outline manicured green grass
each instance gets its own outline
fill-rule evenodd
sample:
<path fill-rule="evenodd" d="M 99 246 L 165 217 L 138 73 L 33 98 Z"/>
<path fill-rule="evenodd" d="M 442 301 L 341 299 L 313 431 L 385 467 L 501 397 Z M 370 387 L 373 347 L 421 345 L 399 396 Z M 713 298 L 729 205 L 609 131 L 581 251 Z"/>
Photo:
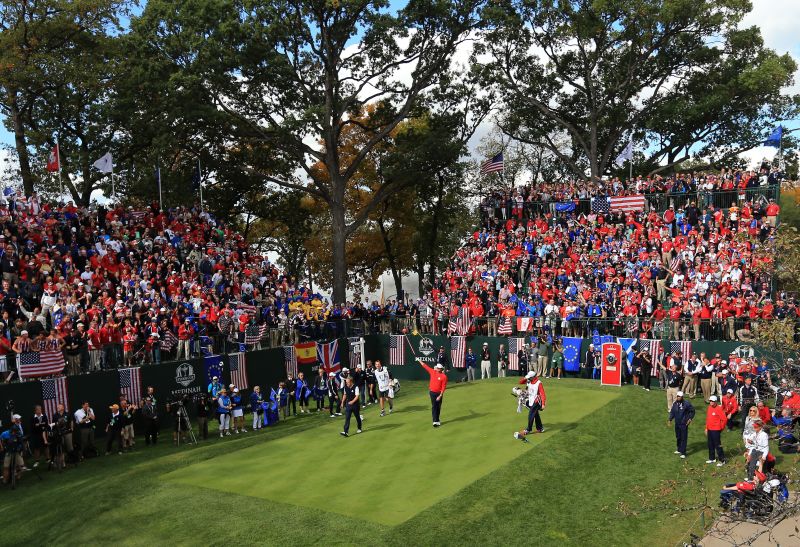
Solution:
<path fill-rule="evenodd" d="M 398 399 L 397 412 L 381 418 L 373 405 L 364 409 L 364 432 L 357 435 L 353 419 L 349 438 L 341 437 L 342 421 L 329 419 L 312 434 L 293 435 L 238 451 L 222 460 L 209 460 L 165 475 L 162 479 L 188 485 L 206 487 L 280 502 L 284 501 L 389 525 L 397 525 L 437 502 L 455 494 L 466 486 L 506 464 L 512 459 L 576 423 L 585 415 L 596 410 L 617 396 L 617 392 L 556 389 L 556 402 L 543 413 L 548 424 L 545 434 L 531 436 L 528 445 L 512 439 L 512 432 L 526 426 L 527 415 L 513 412 L 517 401 L 510 396 L 511 380 L 461 385 L 447 391 L 442 418 L 445 424 L 440 428 L 432 428 L 428 394 L 418 389 L 411 397 Z M 293 467 L 308 470 L 302 477 L 287 472 L 284 466 L 273 464 L 277 462 L 290 462 Z M 229 478 L 223 481 L 208 481 L 207 477 L 218 473 Z M 332 503 L 331 492 L 347 501 Z"/>
<path fill-rule="evenodd" d="M 176 448 L 166 443 L 122 456 L 100 457 L 61 474 L 45 472 L 42 482 L 27 473 L 16 492 L 0 491 L 0 509 L 7 523 L 2 536 L 3 545 L 163 545 L 348 544 L 371 545 L 675 545 L 688 531 L 701 532 L 698 517 L 705 502 L 715 507 L 719 484 L 742 478 L 739 432 L 725 434 L 724 443 L 734 462 L 721 469 L 707 467 L 703 424 L 704 404 L 698 402 L 698 422 L 690 429 L 690 456 L 685 462 L 674 456 L 674 431 L 666 425 L 665 394 L 630 388 L 601 388 L 595 382 L 578 380 L 546 381 L 549 403 L 543 417 L 548 431 L 526 446 L 510 436 L 524 425 L 524 416 L 515 414 L 510 379 L 456 387 L 446 398 L 442 430 L 430 428 L 425 385 L 406 382 L 397 406 L 407 412 L 380 419 L 372 407 L 368 408 L 365 434 L 342 440 L 328 416 L 315 414 L 291 419 L 268 431 L 206 441 L 195 447 Z M 428 481 L 440 473 L 448 490 L 440 495 L 410 487 L 416 467 L 402 463 L 405 457 L 424 467 Z M 339 477 L 349 473 L 353 486 L 329 482 L 323 495 L 313 491 L 318 481 L 329 480 L 322 468 Z M 779 457 L 778 469 L 791 472 L 798 459 Z M 387 508 L 388 517 L 359 498 Z"/>

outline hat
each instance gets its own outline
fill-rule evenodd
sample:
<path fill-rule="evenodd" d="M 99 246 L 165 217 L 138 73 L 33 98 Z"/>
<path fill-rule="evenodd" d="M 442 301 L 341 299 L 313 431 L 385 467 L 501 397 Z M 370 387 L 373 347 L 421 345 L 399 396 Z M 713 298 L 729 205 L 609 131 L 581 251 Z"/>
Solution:
<path fill-rule="evenodd" d="M 439 363 L 438 363 L 433 367 L 436 369 L 444 369 L 443 365 Z"/>
<path fill-rule="evenodd" d="M 21 335 L 25 335 L 29 334 L 27 330 L 22 330 L 21 333 Z"/>
<path fill-rule="evenodd" d="M 15 420 L 21 419 L 21 416 L 18 414 L 13 414 L 12 419 Z"/>
<path fill-rule="evenodd" d="M 727 393 L 732 394 L 734 393 L 734 390 L 732 389 L 727 389 Z"/>
<path fill-rule="evenodd" d="M 685 396 L 683 391 L 678 391 L 676 394 L 676 396 L 681 397 Z"/>
<path fill-rule="evenodd" d="M 213 375 L 212 380 L 218 380 L 218 376 L 214 376 Z"/>
<path fill-rule="evenodd" d="M 232 383 L 230 385 L 229 383 L 229 388 L 232 389 L 236 386 L 234 385 L 236 384 Z"/>
<path fill-rule="evenodd" d="M 489 343 L 485 342 L 484 341 L 483 346 L 488 346 L 488 344 Z"/>
<path fill-rule="evenodd" d="M 328 376 L 332 378 L 335 377 L 335 373 L 334 372 L 330 372 Z"/>
<path fill-rule="evenodd" d="M 346 367 L 345 367 L 341 369 L 341 372 L 349 372 L 349 369 Z"/>
<path fill-rule="evenodd" d="M 717 397 L 714 395 L 713 395 L 709 397 L 709 400 L 713 402 L 715 402 L 717 401 Z"/>
<path fill-rule="evenodd" d="M 530 371 L 526 374 L 525 378 L 528 379 L 533 378 L 537 376 L 537 373 L 534 371 Z"/>

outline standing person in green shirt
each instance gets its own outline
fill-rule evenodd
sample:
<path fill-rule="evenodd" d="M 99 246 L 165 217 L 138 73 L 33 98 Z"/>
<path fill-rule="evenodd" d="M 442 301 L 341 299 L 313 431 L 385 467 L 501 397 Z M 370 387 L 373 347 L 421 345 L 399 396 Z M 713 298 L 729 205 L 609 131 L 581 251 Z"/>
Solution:
<path fill-rule="evenodd" d="M 548 370 L 548 356 L 551 344 L 547 340 L 547 336 L 543 331 L 539 336 L 537 346 L 536 345 L 537 362 L 536 371 L 539 377 L 546 377 Z"/>
<path fill-rule="evenodd" d="M 550 377 L 556 377 L 556 370 L 557 372 L 557 378 L 561 380 L 564 360 L 564 356 L 563 351 L 560 340 L 556 340 L 553 344 L 553 353 L 551 358 L 551 362 Z"/>

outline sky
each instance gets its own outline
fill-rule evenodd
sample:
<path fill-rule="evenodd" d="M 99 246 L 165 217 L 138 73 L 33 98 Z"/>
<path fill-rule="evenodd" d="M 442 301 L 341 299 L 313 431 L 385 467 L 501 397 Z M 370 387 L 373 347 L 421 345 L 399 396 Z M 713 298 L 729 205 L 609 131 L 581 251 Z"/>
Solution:
<path fill-rule="evenodd" d="M 761 28 L 763 37 L 767 46 L 782 54 L 788 52 L 800 64 L 800 39 L 797 32 L 797 23 L 800 19 L 800 0 L 753 0 L 753 10 L 742 23 L 747 26 L 755 25 Z M 744 154 L 752 164 L 759 162 L 764 158 L 772 158 L 776 152 L 775 148 L 758 147 Z M 0 145 L 13 145 L 13 136 L 4 126 L 0 124 Z M 7 150 L 0 149 L 0 173 L 5 173 L 5 164 L 8 160 L 9 154 Z M 795 84 L 786 91 L 800 94 L 800 69 L 795 77 Z M 479 140 L 489 127 L 480 129 L 469 145 L 472 151 Z M 791 128 L 800 128 L 800 120 L 785 124 Z M 396 0 L 392 0 L 391 5 L 396 8 L 403 3 Z"/>

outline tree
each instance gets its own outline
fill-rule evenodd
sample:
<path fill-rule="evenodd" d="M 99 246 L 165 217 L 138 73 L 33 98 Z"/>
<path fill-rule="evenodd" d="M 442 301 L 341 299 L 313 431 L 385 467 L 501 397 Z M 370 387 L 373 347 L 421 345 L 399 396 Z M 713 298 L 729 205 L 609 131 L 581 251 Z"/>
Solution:
<path fill-rule="evenodd" d="M 227 137 L 239 147 L 269 146 L 273 151 L 269 167 L 246 166 L 265 180 L 286 188 L 305 190 L 328 204 L 331 227 L 334 302 L 344 301 L 347 276 L 346 242 L 384 200 L 403 190 L 403 185 L 391 181 L 378 187 L 359 211 L 348 211 L 345 198 L 351 179 L 373 149 L 386 139 L 399 123 L 413 115 L 433 85 L 446 80 L 448 84 L 458 79 L 449 73 L 452 53 L 478 24 L 479 0 L 415 1 L 393 14 L 384 0 L 331 2 L 326 0 L 280 1 L 266 3 L 186 0 L 177 3 L 155 0 L 149 2 L 136 26 L 145 35 L 155 54 L 171 60 L 185 77 L 201 83 L 218 108 L 229 115 L 231 131 Z M 380 112 L 365 129 L 371 135 L 350 162 L 343 162 L 339 152 L 345 128 L 356 123 L 352 117 L 369 103 L 380 103 Z M 322 178 L 312 166 L 319 161 L 326 166 L 327 177 Z M 324 145 L 320 148 L 308 139 L 319 136 Z"/>
<path fill-rule="evenodd" d="M 77 69 L 86 60 L 87 37 L 102 34 L 115 25 L 117 13 L 123 4 L 112 0 L 101 0 L 89 2 L 66 0 L 12 1 L 0 1 L 0 108 L 6 117 L 6 124 L 13 133 L 20 174 L 26 196 L 33 192 L 38 178 L 32 167 L 30 133 L 37 132 L 41 136 L 50 125 L 51 116 L 42 117 L 39 109 L 45 95 L 52 90 L 52 84 L 59 81 L 60 72 L 71 66 Z"/>
<path fill-rule="evenodd" d="M 488 54 L 490 60 L 479 63 L 487 82 L 498 86 L 504 108 L 499 123 L 504 132 L 521 141 L 550 150 L 578 177 L 598 178 L 606 172 L 632 132 L 652 153 L 648 164 L 672 166 L 692 150 L 722 158 L 752 147 L 764 139 L 763 128 L 793 115 L 798 101 L 781 95 L 780 88 L 790 83 L 796 66 L 789 56 L 780 56 L 764 48 L 758 30 L 736 28 L 751 6 L 746 0 L 611 0 L 607 1 L 501 0 L 491 9 L 492 30 L 487 33 L 476 55 Z M 558 139 L 567 139 L 569 146 L 559 146 Z"/>

